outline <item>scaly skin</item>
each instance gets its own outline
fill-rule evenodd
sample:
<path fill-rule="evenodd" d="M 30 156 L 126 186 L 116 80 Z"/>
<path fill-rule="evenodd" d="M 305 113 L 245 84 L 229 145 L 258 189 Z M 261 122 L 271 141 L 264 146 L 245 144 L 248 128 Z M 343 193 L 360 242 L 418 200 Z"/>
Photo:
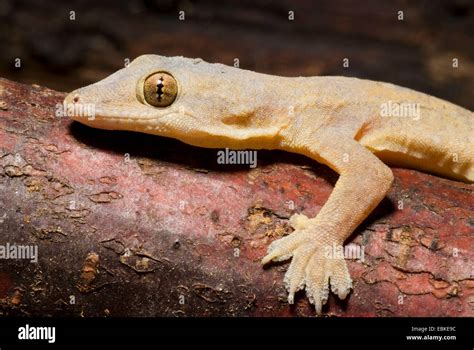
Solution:
<path fill-rule="evenodd" d="M 385 163 L 419 169 L 461 181 L 474 182 L 474 116 L 472 112 L 442 100 L 408 89 L 385 83 L 342 77 L 308 77 L 288 78 L 266 75 L 218 64 L 210 64 L 198 59 L 146 55 L 136 59 L 129 66 L 94 84 L 74 91 L 66 97 L 65 104 L 94 104 L 96 117 L 90 118 L 75 114 L 73 118 L 89 126 L 112 130 L 129 130 L 175 138 L 192 145 L 214 148 L 255 149 L 278 149 L 302 154 L 327 165 L 341 175 L 330 197 L 317 216 L 311 219 L 299 214 L 292 216 L 290 222 L 295 232 L 272 243 L 262 263 L 293 258 L 284 280 L 289 293 L 288 301 L 293 304 L 295 292 L 303 288 L 319 314 L 327 300 L 330 289 L 344 300 L 353 285 L 345 261 L 325 255 L 325 248 L 342 244 L 379 203 L 390 189 L 393 178 L 391 170 Z M 170 73 L 178 83 L 178 96 L 168 107 L 153 107 L 143 102 L 143 79 L 159 70 Z M 381 116 L 381 106 L 390 102 L 419 104 L 419 115 L 415 117 Z"/>

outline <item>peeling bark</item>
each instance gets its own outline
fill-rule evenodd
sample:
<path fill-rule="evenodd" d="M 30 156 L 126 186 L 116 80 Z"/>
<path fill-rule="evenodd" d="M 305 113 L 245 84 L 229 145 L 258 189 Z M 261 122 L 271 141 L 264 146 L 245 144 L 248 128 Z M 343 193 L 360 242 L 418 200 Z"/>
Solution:
<path fill-rule="evenodd" d="M 259 261 L 271 241 L 290 232 L 287 219 L 296 211 L 314 216 L 327 199 L 338 176 L 329 169 L 301 156 L 282 152 L 259 151 L 257 169 L 236 166 L 223 168 L 216 163 L 216 151 L 192 147 L 173 140 L 141 134 L 95 130 L 55 116 L 55 106 L 65 95 L 42 87 L 22 85 L 0 78 L 0 244 L 38 246 L 38 263 L 14 259 L 0 259 L 0 313 L 5 315 L 106 316 L 272 316 L 312 315 L 313 311 L 303 294 L 298 295 L 295 306 L 288 306 L 282 280 L 287 263 L 263 269 Z M 333 295 L 324 309 L 331 316 L 474 316 L 474 279 L 472 275 L 474 236 L 474 205 L 472 186 L 409 170 L 394 169 L 395 182 L 388 196 L 348 242 L 364 246 L 364 262 L 350 261 L 349 265 L 355 288 L 346 301 L 338 301 Z"/>

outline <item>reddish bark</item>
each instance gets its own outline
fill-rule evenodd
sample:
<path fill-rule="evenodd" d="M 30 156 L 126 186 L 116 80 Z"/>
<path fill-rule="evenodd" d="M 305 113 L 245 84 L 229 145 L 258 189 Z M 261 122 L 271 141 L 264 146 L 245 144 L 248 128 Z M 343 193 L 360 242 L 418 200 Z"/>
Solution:
<path fill-rule="evenodd" d="M 1 79 L 0 87 L 0 244 L 30 244 L 39 246 L 38 264 L 23 260 L 0 260 L 0 312 L 5 315 L 164 316 L 256 315 L 267 316 L 313 315 L 305 296 L 300 295 L 294 308 L 288 306 L 282 280 L 288 263 L 263 269 L 259 262 L 271 240 L 291 231 L 287 218 L 295 212 L 315 215 L 327 199 L 337 178 L 333 172 L 301 156 L 280 152 L 259 152 L 257 169 L 216 165 L 216 151 L 192 147 L 173 140 L 141 134 L 95 130 L 55 116 L 55 104 L 62 102 L 63 94 L 41 87 L 23 85 Z M 329 315 L 352 316 L 473 316 L 474 205 L 472 186 L 409 170 L 394 169 L 395 181 L 389 195 L 349 241 L 365 247 L 365 262 L 348 262 L 355 288 L 347 301 L 340 302 L 332 295 L 325 310 Z"/>

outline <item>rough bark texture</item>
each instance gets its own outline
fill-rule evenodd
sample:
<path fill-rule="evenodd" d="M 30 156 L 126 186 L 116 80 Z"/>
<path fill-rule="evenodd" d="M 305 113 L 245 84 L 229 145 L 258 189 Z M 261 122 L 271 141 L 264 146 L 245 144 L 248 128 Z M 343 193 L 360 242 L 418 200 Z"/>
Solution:
<path fill-rule="evenodd" d="M 280 152 L 258 152 L 258 168 L 226 167 L 216 164 L 216 151 L 188 146 L 172 140 L 140 134 L 95 130 L 55 116 L 55 104 L 62 102 L 63 94 L 37 86 L 26 86 L 0 78 L 0 244 L 36 245 L 40 248 L 38 264 L 23 260 L 0 260 L 0 312 L 4 315 L 151 316 L 263 315 L 268 316 L 313 315 L 305 296 L 300 294 L 294 307 L 288 306 L 282 280 L 287 263 L 264 270 L 259 262 L 270 241 L 290 232 L 287 219 L 296 211 L 315 216 L 327 198 L 337 178 L 335 173 L 301 156 Z M 349 261 L 355 289 L 346 302 L 331 296 L 326 312 L 330 315 L 351 316 L 473 316 L 474 205 L 472 186 L 409 170 L 394 169 L 395 181 L 388 197 L 349 241 L 365 247 L 365 261 Z"/>

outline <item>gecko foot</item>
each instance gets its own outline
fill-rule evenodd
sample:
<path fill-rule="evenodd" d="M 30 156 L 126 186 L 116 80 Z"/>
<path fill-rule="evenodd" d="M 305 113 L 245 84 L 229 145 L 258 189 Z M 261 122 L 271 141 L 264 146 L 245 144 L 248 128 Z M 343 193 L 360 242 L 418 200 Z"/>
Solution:
<path fill-rule="evenodd" d="M 331 232 L 325 232 L 314 220 L 298 213 L 290 218 L 290 225 L 296 230 L 289 235 L 271 243 L 268 249 L 268 253 L 262 260 L 262 264 L 266 264 L 272 261 L 281 261 L 293 258 L 283 281 L 288 291 L 288 300 L 289 304 L 294 304 L 294 294 L 299 290 L 305 289 L 310 302 L 315 306 L 316 313 L 320 315 L 322 307 L 328 300 L 329 288 L 343 300 L 348 295 L 352 287 L 352 282 L 344 259 L 327 253 L 338 243 Z"/>

